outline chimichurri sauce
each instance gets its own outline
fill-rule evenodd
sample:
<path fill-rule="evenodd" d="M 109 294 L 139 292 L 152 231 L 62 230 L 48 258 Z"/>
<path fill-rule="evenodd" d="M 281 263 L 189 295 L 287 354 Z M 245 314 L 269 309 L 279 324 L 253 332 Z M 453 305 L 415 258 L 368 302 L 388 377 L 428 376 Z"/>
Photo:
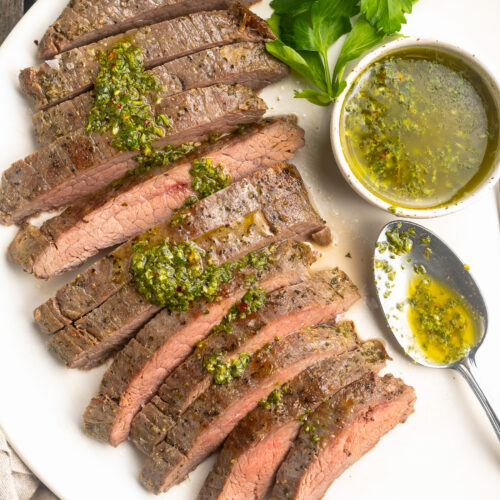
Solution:
<path fill-rule="evenodd" d="M 88 118 L 87 133 L 96 131 L 112 133 L 113 139 L 113 145 L 121 150 L 134 150 L 141 151 L 144 156 L 152 152 L 152 142 L 156 139 L 165 135 L 165 131 L 171 126 L 171 120 L 163 114 L 155 115 L 151 104 L 155 102 L 157 93 L 162 90 L 153 73 L 146 72 L 143 63 L 143 54 L 141 49 L 127 41 L 123 41 L 115 44 L 110 51 L 99 54 L 100 69 L 95 82 L 94 91 L 94 102 Z"/>
<path fill-rule="evenodd" d="M 373 63 L 357 80 L 346 97 L 342 119 L 342 138 L 344 153 L 355 175 L 370 191 L 393 205 L 419 209 L 437 207 L 456 201 L 482 181 L 491 169 L 497 143 L 498 129 L 494 113 L 495 105 L 489 92 L 479 78 L 453 57 L 425 49 L 413 49 L 394 54 Z"/>
<path fill-rule="evenodd" d="M 428 359 L 440 364 L 449 364 L 462 358 L 476 342 L 476 322 L 468 304 L 452 290 L 447 286 L 433 278 L 417 276 L 410 282 L 408 320 L 418 345 Z"/>

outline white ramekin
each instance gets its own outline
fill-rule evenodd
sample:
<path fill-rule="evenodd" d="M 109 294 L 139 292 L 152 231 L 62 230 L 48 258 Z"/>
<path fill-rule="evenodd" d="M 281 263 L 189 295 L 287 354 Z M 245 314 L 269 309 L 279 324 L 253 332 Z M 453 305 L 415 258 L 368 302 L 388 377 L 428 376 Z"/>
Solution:
<path fill-rule="evenodd" d="M 497 150 L 490 173 L 477 187 L 458 201 L 446 206 L 426 209 L 416 209 L 400 207 L 395 207 L 377 196 L 367 189 L 355 175 L 350 168 L 343 150 L 340 135 L 341 131 L 340 122 L 344 101 L 349 90 L 358 77 L 370 64 L 379 59 L 402 49 L 419 48 L 428 48 L 449 54 L 458 58 L 480 77 L 490 92 L 495 105 L 498 123 L 500 124 L 500 86 L 497 80 L 475 56 L 460 48 L 437 40 L 421 38 L 398 38 L 398 39 L 385 43 L 371 51 L 360 60 L 346 78 L 347 85 L 342 94 L 338 97 L 333 106 L 330 131 L 332 147 L 336 162 L 342 174 L 352 188 L 361 196 L 372 204 L 382 209 L 400 216 L 406 217 L 427 218 L 436 217 L 455 212 L 469 205 L 500 178 L 500 144 Z"/>

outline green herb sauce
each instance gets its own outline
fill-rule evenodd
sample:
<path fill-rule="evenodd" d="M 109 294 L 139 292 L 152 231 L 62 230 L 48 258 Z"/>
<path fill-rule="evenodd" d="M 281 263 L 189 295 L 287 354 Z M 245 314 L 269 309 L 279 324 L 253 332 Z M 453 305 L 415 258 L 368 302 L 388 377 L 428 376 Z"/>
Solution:
<path fill-rule="evenodd" d="M 200 143 L 187 142 L 177 146 L 168 145 L 161 149 L 152 149 L 149 154 L 141 154 L 135 158 L 139 166 L 131 172 L 134 174 L 138 174 L 149 170 L 156 167 L 161 167 L 172 163 L 188 154 L 200 146 Z"/>
<path fill-rule="evenodd" d="M 284 394 L 288 389 L 289 385 L 290 384 L 286 383 L 281 386 L 275 389 L 270 393 L 268 397 L 259 401 L 258 405 L 268 410 L 277 407 L 284 405 L 282 399 Z"/>
<path fill-rule="evenodd" d="M 417 277 L 410 283 L 408 319 L 417 343 L 427 358 L 438 363 L 448 364 L 462 358 L 476 342 L 476 325 L 469 305 L 450 288 L 434 279 Z"/>
<path fill-rule="evenodd" d="M 476 187 L 490 173 L 498 144 L 498 126 L 493 98 L 478 76 L 457 59 L 439 52 L 422 49 L 411 49 L 388 56 L 372 64 L 358 79 L 349 92 L 345 102 L 342 117 L 342 138 L 344 153 L 356 177 L 372 192 L 392 205 L 420 209 L 442 206 L 455 202 Z"/>
<path fill-rule="evenodd" d="M 191 186 L 196 195 L 189 197 L 183 205 L 177 212 L 181 212 L 185 209 L 191 206 L 198 201 L 230 185 L 231 179 L 229 175 L 224 174 L 224 167 L 219 164 L 214 166 L 212 158 L 201 158 L 193 161 L 192 166 L 190 170 L 190 174 L 192 178 Z M 174 226 L 183 222 L 186 217 L 182 214 L 178 213 L 170 220 L 170 225 Z"/>
<path fill-rule="evenodd" d="M 255 312 L 261 309 L 267 300 L 267 293 L 263 288 L 253 287 L 248 290 L 240 301 L 231 307 L 231 308 L 221 322 L 212 329 L 212 333 L 224 331 L 229 334 L 233 333 L 233 328 L 232 324 L 235 319 L 243 319 Z"/>
<path fill-rule="evenodd" d="M 135 244 L 130 268 L 134 285 L 147 301 L 173 311 L 180 311 L 187 310 L 190 303 L 202 297 L 211 300 L 217 300 L 220 285 L 233 280 L 234 272 L 241 271 L 248 266 L 257 269 L 267 266 L 273 262 L 272 254 L 274 247 L 250 253 L 240 259 L 218 266 L 213 265 L 210 256 L 191 242 L 165 242 L 152 246 L 145 240 Z M 256 308 L 263 299 L 258 291 L 254 294 L 252 308 Z"/>
<path fill-rule="evenodd" d="M 135 286 L 148 302 L 173 310 L 187 310 L 190 303 L 201 297 L 212 299 L 216 297 L 220 284 L 232 280 L 232 269 L 230 265 L 224 265 L 219 267 L 211 266 L 203 266 L 203 259 L 205 253 L 190 242 L 181 242 L 177 243 L 165 242 L 147 249 L 147 243 L 139 243 L 135 245 L 131 265 L 131 270 Z"/>
<path fill-rule="evenodd" d="M 222 361 L 222 353 L 217 353 L 213 355 L 205 357 L 203 361 L 203 365 L 206 370 L 213 375 L 213 380 L 216 385 L 229 385 L 235 378 L 239 378 L 242 374 L 250 361 L 250 353 L 240 353 L 238 356 L 227 361 Z"/>
<path fill-rule="evenodd" d="M 114 138 L 113 145 L 122 150 L 134 150 L 141 151 L 143 156 L 151 154 L 153 141 L 164 136 L 167 129 L 171 127 L 171 120 L 163 114 L 155 115 L 151 106 L 157 101 L 157 93 L 162 89 L 153 74 L 144 70 L 142 50 L 128 41 L 123 41 L 115 44 L 109 52 L 99 54 L 100 69 L 96 78 L 94 89 L 94 102 L 89 115 L 86 129 L 88 133 L 96 131 L 103 132 L 111 132 Z"/>
<path fill-rule="evenodd" d="M 192 178 L 191 187 L 197 194 L 200 200 L 228 186 L 231 181 L 230 176 L 224 174 L 224 170 L 222 165 L 214 165 L 212 159 L 208 158 L 201 158 L 193 162 L 190 172 Z"/>

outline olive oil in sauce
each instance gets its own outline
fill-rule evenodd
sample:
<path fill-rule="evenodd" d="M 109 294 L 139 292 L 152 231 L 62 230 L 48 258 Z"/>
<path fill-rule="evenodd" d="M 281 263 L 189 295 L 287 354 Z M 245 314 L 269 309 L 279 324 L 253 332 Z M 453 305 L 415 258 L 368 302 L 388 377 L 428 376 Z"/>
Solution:
<path fill-rule="evenodd" d="M 446 285 L 431 277 L 417 275 L 410 281 L 408 320 L 418 346 L 429 361 L 441 364 L 449 364 L 462 358 L 475 344 L 477 340 L 477 323 L 469 305 L 459 295 Z"/>
<path fill-rule="evenodd" d="M 417 209 L 424 209 L 446 205 L 457 201 L 474 188 L 488 175 L 493 165 L 498 139 L 498 128 L 494 102 L 488 90 L 475 74 L 452 56 L 427 49 L 412 49 L 393 54 L 373 63 L 356 81 L 346 97 L 342 117 L 342 146 L 348 162 L 357 178 L 373 193 L 393 205 Z"/>

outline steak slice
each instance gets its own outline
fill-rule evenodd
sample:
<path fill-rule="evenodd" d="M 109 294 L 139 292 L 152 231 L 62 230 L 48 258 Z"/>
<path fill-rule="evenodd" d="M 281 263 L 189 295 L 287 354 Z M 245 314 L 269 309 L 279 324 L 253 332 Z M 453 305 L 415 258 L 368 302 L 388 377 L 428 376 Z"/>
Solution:
<path fill-rule="evenodd" d="M 240 220 L 207 234 L 203 239 L 204 249 L 216 253 L 220 264 L 229 260 L 234 260 L 247 253 L 274 242 L 290 238 L 302 239 L 323 228 L 324 224 L 309 203 L 301 178 L 293 168 L 294 175 L 284 177 L 280 190 L 276 190 L 276 170 L 272 170 L 268 178 L 273 180 L 267 193 L 263 187 L 267 183 L 258 181 L 269 171 L 257 174 L 256 184 L 259 190 L 252 195 L 269 199 L 265 205 L 262 201 L 262 209 L 248 213 Z M 160 309 L 156 306 L 146 303 L 133 284 L 128 282 L 99 306 L 84 316 L 52 335 L 49 341 L 49 346 L 69 367 L 89 368 L 102 362 L 111 353 L 119 348 L 148 320 Z M 128 266 L 121 269 L 119 276 L 130 276 Z"/>
<path fill-rule="evenodd" d="M 242 133 L 233 134 L 197 150 L 187 157 L 179 160 L 171 167 L 160 167 L 139 175 L 129 176 L 120 185 L 116 183 L 95 194 L 74 203 L 57 216 L 47 220 L 39 229 L 26 223 L 10 245 L 8 253 L 11 260 L 20 264 L 25 271 L 33 273 L 36 277 L 46 279 L 76 267 L 100 250 L 118 244 L 151 227 L 171 218 L 173 211 L 180 208 L 196 193 L 191 186 L 191 169 L 193 160 L 202 157 L 212 159 L 215 165 L 222 165 L 233 182 L 279 161 L 287 161 L 303 143 L 303 131 L 296 124 L 294 118 L 269 119 L 252 126 Z M 271 182 L 277 179 L 268 179 L 264 177 L 264 190 L 275 189 Z M 255 193 L 262 188 L 254 184 Z"/>
<path fill-rule="evenodd" d="M 321 499 L 333 481 L 360 458 L 377 444 L 381 437 L 392 429 L 399 423 L 404 423 L 413 410 L 415 395 L 413 388 L 405 385 L 402 380 L 389 375 L 380 378 L 371 374 L 347 386 L 324 403 L 309 417 L 307 422 L 302 428 L 297 439 L 277 473 L 277 477 L 270 499 L 275 500 L 288 500 L 292 499 L 317 500 Z"/>
<path fill-rule="evenodd" d="M 241 84 L 255 90 L 258 90 L 285 77 L 288 73 L 288 67 L 267 53 L 264 43 L 256 42 L 243 42 L 206 50 L 174 60 L 151 70 L 162 86 L 161 95 L 163 99 L 185 91 L 217 84 Z M 41 144 L 46 145 L 63 136 L 82 128 L 86 127 L 94 99 L 92 92 L 87 92 L 72 99 L 32 115 L 35 134 Z"/>
<path fill-rule="evenodd" d="M 213 333 L 196 349 L 194 353 L 167 378 L 152 401 L 141 410 L 134 420 L 130 437 L 140 450 L 147 454 L 151 453 L 155 445 L 162 441 L 169 430 L 193 401 L 209 387 L 213 377 L 204 369 L 204 360 L 217 354 L 224 362 L 244 352 L 251 353 L 276 338 L 282 338 L 306 326 L 313 326 L 334 317 L 349 308 L 359 297 L 357 289 L 343 272 L 337 269 L 317 272 L 304 282 L 278 290 L 271 294 L 263 308 L 244 319 L 234 321 L 231 335 L 223 331 Z"/>
<path fill-rule="evenodd" d="M 204 10 L 227 9 L 234 0 L 143 0 L 125 3 L 121 0 L 72 0 L 57 19 L 47 30 L 38 45 L 38 55 L 40 59 L 48 59 L 60 53 L 95 42 L 99 40 L 125 31 Z M 250 5 L 256 2 L 252 0 L 241 0 L 241 4 Z"/>
<path fill-rule="evenodd" d="M 113 363 L 104 375 L 98 397 L 92 399 L 84 414 L 84 429 L 88 435 L 116 446 L 127 438 L 133 418 L 141 408 L 155 393 L 163 381 L 191 352 L 196 343 L 205 338 L 212 328 L 220 322 L 227 309 L 227 303 L 232 305 L 235 296 L 239 301 L 249 285 L 235 279 L 232 283 L 232 294 L 226 293 L 223 300 L 215 304 L 208 302 L 197 304 L 188 313 L 173 313 L 163 310 L 148 323 L 117 355 Z M 308 277 L 308 269 L 313 260 L 310 247 L 302 243 L 288 242 L 282 244 L 273 267 L 260 274 L 259 281 L 253 285 L 270 292 L 284 286 L 288 287 Z M 197 381 L 194 377 L 192 383 L 196 385 Z"/>
<path fill-rule="evenodd" d="M 42 64 L 39 68 L 31 67 L 21 70 L 19 77 L 22 92 L 33 100 L 36 109 L 43 109 L 74 97 L 91 89 L 100 68 L 98 54 L 109 51 L 116 43 L 126 39 L 142 50 L 144 66 L 148 69 L 178 58 L 210 48 L 238 42 L 265 42 L 275 38 L 266 22 L 243 6 L 233 6 L 228 10 L 224 10 L 194 13 L 186 16 L 145 27 L 104 39 L 96 43 L 60 54 L 53 59 Z"/>
<path fill-rule="evenodd" d="M 78 275 L 76 279 L 60 289 L 55 296 L 36 309 L 34 316 L 42 331 L 48 334 L 54 333 L 97 307 L 129 283 L 132 277 L 129 271 L 134 242 L 143 238 L 154 244 L 166 239 L 195 241 L 202 248 L 216 253 L 220 261 L 236 258 L 243 247 L 248 246 L 254 239 L 253 248 L 290 237 L 305 237 L 325 227 L 323 222 L 309 202 L 305 188 L 296 169 L 292 166 L 280 164 L 241 180 L 202 200 L 182 212 L 183 219 L 176 227 L 166 222 L 125 243 Z M 285 203 L 289 198 L 294 204 Z"/>
<path fill-rule="evenodd" d="M 260 405 L 245 417 L 228 436 L 213 468 L 209 474 L 198 496 L 199 500 L 260 500 L 268 494 L 274 482 L 276 472 L 286 456 L 300 429 L 302 420 L 328 398 L 344 387 L 370 372 L 376 373 L 383 368 L 388 356 L 382 343 L 376 339 L 365 342 L 355 351 L 346 353 L 336 358 L 325 360 L 307 369 L 280 389 L 280 398 L 269 402 L 263 400 L 264 406 Z M 354 329 L 353 323 L 345 322 L 338 325 L 339 329 Z"/>
<path fill-rule="evenodd" d="M 111 134 L 97 133 L 87 134 L 85 130 L 80 130 L 59 139 L 46 147 L 15 163 L 3 173 L 0 194 L 0 222 L 7 224 L 17 223 L 34 214 L 67 205 L 106 186 L 137 166 L 135 159 L 138 151 L 121 151 L 112 145 L 113 139 Z M 204 140 L 213 132 L 229 132 L 237 129 L 239 124 L 257 121 L 266 111 L 265 103 L 250 90 L 242 86 L 215 85 L 210 87 L 195 89 L 167 98 L 157 105 L 159 111 L 172 118 L 174 125 L 165 136 L 154 143 L 155 147 L 163 147 L 169 144 L 176 146 L 186 142 Z"/>
<path fill-rule="evenodd" d="M 235 379 L 228 385 L 211 385 L 188 409 L 174 427 L 170 429 L 164 441 L 155 447 L 153 454 L 148 457 L 141 474 L 141 482 L 151 491 L 157 493 L 165 491 L 182 481 L 198 464 L 219 447 L 238 422 L 278 385 L 287 381 L 317 362 L 333 357 L 353 349 L 357 346 L 357 337 L 353 334 L 346 337 L 330 326 L 306 328 L 288 336 L 284 339 L 263 348 L 252 356 L 249 364 L 239 378 Z"/>

